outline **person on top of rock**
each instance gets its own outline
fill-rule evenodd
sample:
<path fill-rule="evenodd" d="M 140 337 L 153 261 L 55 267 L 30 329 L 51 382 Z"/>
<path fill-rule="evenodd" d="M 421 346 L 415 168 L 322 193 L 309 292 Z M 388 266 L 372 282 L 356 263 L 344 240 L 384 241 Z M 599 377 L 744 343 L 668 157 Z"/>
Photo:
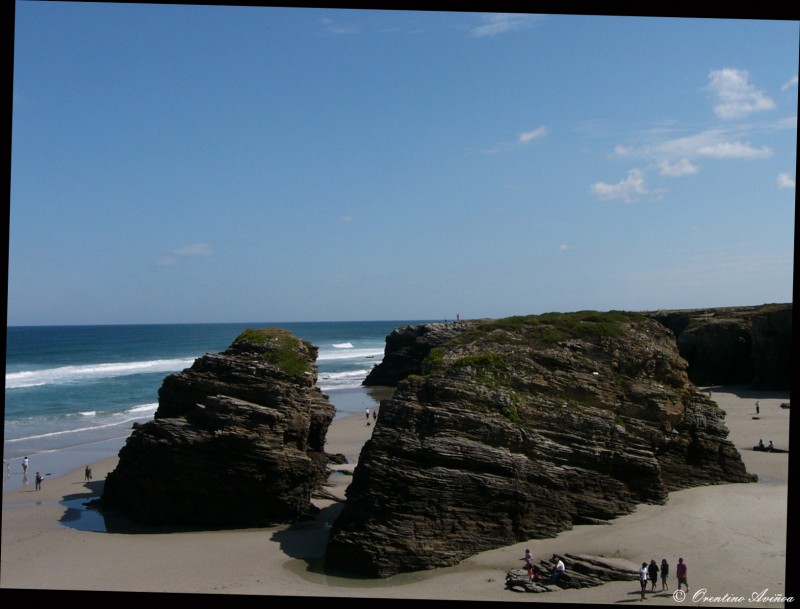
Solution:
<path fill-rule="evenodd" d="M 554 554 L 552 558 L 555 563 L 555 565 L 549 581 L 548 583 L 556 584 L 561 578 L 565 572 L 565 565 L 561 558 Z"/>
<path fill-rule="evenodd" d="M 530 581 L 534 581 L 534 563 L 532 555 L 529 549 L 525 549 L 525 556 L 522 558 L 525 562 L 525 568 L 528 573 Z"/>

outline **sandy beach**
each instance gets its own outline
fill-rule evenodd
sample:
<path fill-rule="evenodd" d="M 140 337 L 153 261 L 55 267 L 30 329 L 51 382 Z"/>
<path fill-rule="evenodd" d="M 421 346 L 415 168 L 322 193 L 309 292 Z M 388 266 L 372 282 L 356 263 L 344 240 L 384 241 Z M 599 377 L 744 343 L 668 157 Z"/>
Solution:
<path fill-rule="evenodd" d="M 185 593 L 207 595 L 330 597 L 357 599 L 413 600 L 611 604 L 641 601 L 638 582 L 617 582 L 589 589 L 527 594 L 505 590 L 505 572 L 521 566 L 525 548 L 530 548 L 536 560 L 558 553 L 588 554 L 612 558 L 634 570 L 644 561 L 667 559 L 671 566 L 670 591 L 647 594 L 645 604 L 676 605 L 674 568 L 680 556 L 687 562 L 690 593 L 683 603 L 721 606 L 742 605 L 786 607 L 783 597 L 793 591 L 794 583 L 786 579 L 789 454 L 752 451 L 758 440 L 773 441 L 777 448 L 789 449 L 790 410 L 779 405 L 789 401 L 789 392 L 754 391 L 741 387 L 711 388 L 713 398 L 726 412 L 726 423 L 749 472 L 759 475 L 758 483 L 700 487 L 671 493 L 666 505 L 645 505 L 607 525 L 581 525 L 550 539 L 529 541 L 472 556 L 455 567 L 395 576 L 386 580 L 349 580 L 327 576 L 318 569 L 330 524 L 342 505 L 326 498 L 313 500 L 321 510 L 315 521 L 271 528 L 227 531 L 106 533 L 99 515 L 82 504 L 100 495 L 105 475 L 115 467 L 116 457 L 93 462 L 93 480 L 85 481 L 83 467 L 59 477 L 47 478 L 38 492 L 32 484 L 3 493 L 0 587 L 3 594 L 24 591 L 91 591 Z M 351 464 L 340 468 L 350 471 L 374 427 L 366 425 L 362 415 L 334 419 L 325 450 L 346 455 Z M 326 490 L 342 499 L 350 478 L 347 471 L 332 474 Z"/>

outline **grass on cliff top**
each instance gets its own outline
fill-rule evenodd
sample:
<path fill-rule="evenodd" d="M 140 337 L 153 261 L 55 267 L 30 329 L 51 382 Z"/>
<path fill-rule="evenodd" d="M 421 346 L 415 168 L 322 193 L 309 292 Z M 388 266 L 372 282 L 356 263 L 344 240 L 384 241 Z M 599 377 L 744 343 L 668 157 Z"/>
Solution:
<path fill-rule="evenodd" d="M 238 336 L 234 342 L 244 342 L 268 348 L 261 354 L 264 360 L 273 365 L 286 374 L 292 376 L 299 376 L 311 371 L 311 364 L 299 338 L 288 331 L 280 328 L 263 328 L 261 329 L 246 329 Z"/>
<path fill-rule="evenodd" d="M 523 333 L 525 337 L 535 342 L 553 344 L 572 338 L 582 338 L 589 339 L 605 337 L 619 337 L 624 335 L 622 324 L 644 319 L 644 315 L 634 312 L 612 311 L 607 312 L 589 311 L 580 311 L 568 313 L 548 313 L 537 315 L 517 316 L 487 321 L 462 334 L 460 338 L 467 341 L 485 338 L 497 330 L 516 333 Z M 498 334 L 496 340 L 501 339 Z"/>

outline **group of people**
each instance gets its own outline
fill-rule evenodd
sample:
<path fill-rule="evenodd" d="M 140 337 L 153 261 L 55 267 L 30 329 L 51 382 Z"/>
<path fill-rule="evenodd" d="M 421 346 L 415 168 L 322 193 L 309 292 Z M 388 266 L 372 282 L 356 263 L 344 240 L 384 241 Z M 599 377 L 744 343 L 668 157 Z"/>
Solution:
<path fill-rule="evenodd" d="M 366 422 L 366 426 L 370 426 L 370 410 L 367 406 L 365 409 Z M 373 421 L 377 419 L 377 408 L 375 408 L 372 412 Z"/>
<path fill-rule="evenodd" d="M 565 564 L 561 558 L 554 554 L 552 558 L 553 568 L 549 578 L 541 583 L 548 584 L 556 584 L 565 573 Z M 531 582 L 539 582 L 543 573 L 536 567 L 530 550 L 526 549 L 523 559 L 525 563 L 525 567 Z"/>
<path fill-rule="evenodd" d="M 23 484 L 28 484 L 28 476 L 29 460 L 27 456 L 25 456 L 22 461 L 23 477 Z M 37 491 L 41 490 L 41 486 L 44 479 L 44 476 L 38 471 L 37 471 L 34 478 L 35 486 L 35 490 Z"/>
<path fill-rule="evenodd" d="M 29 459 L 26 455 L 22 460 L 21 464 L 22 468 L 23 482 L 24 486 L 28 484 L 28 471 L 30 463 Z M 34 475 L 35 490 L 37 491 L 41 490 L 44 477 L 38 470 Z M 87 465 L 84 470 L 85 480 L 88 481 L 92 480 L 92 469 L 90 465 Z M 6 479 L 10 478 L 11 474 L 10 467 L 10 463 L 4 459 L 3 461 L 6 469 Z"/>
<path fill-rule="evenodd" d="M 650 563 L 644 562 L 639 570 L 639 577 L 641 588 L 641 599 L 644 601 L 648 583 L 651 584 L 650 592 L 655 592 L 657 583 L 660 575 L 661 585 L 661 591 L 669 590 L 668 579 L 670 567 L 668 561 L 664 558 L 659 566 L 653 558 Z M 678 561 L 676 568 L 676 575 L 678 583 L 678 590 L 680 590 L 685 586 L 688 593 L 687 566 L 682 557 Z"/>

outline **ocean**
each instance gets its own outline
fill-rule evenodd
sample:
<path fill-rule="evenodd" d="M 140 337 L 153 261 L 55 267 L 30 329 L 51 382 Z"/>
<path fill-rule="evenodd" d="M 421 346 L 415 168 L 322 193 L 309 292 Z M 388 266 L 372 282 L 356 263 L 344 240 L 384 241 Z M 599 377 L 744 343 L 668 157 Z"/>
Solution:
<path fill-rule="evenodd" d="M 4 490 L 10 490 L 22 484 L 22 457 L 29 456 L 31 472 L 45 470 L 47 475 L 60 475 L 84 463 L 116 455 L 130 434 L 133 423 L 151 420 L 158 405 L 158 391 L 165 377 L 189 367 L 201 355 L 224 351 L 244 329 L 274 326 L 283 328 L 318 346 L 318 385 L 337 409 L 337 417 L 360 412 L 376 405 L 368 393 L 356 391 L 368 373 L 383 357 L 386 335 L 401 325 L 425 323 L 421 321 L 362 321 L 342 322 L 248 323 L 7 327 L 4 435 L 4 459 L 8 465 L 8 475 L 4 472 Z"/>

